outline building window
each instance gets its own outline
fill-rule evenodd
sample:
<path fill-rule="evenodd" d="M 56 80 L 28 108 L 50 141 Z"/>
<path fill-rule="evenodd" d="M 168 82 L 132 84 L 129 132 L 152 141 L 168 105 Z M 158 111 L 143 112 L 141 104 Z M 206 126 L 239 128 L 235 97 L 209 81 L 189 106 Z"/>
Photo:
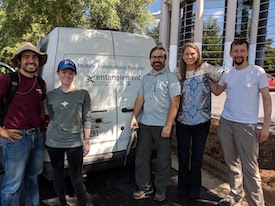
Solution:
<path fill-rule="evenodd" d="M 235 39 L 242 39 L 249 40 L 250 38 L 250 33 L 252 14 L 252 1 L 244 0 L 238 0 L 237 3 L 236 19 L 235 34 Z"/>
<path fill-rule="evenodd" d="M 224 36 L 225 10 L 226 6 L 224 0 L 205 0 L 204 9 L 204 19 L 203 28 L 202 51 L 202 60 L 206 61 L 214 66 L 222 66 L 223 64 L 223 48 Z"/>
<path fill-rule="evenodd" d="M 195 17 L 196 7 L 196 3 L 193 1 L 195 0 L 189 1 L 180 4 L 180 19 L 178 45 L 178 60 L 180 57 L 182 48 L 185 42 L 193 42 L 194 38 Z"/>
<path fill-rule="evenodd" d="M 227 11 L 227 6 L 232 1 L 228 0 L 204 0 L 203 27 L 202 50 L 202 60 L 208 62 L 214 66 L 223 66 L 224 49 L 226 20 L 226 16 L 230 15 L 230 11 Z M 256 64 L 262 67 L 268 72 L 275 73 L 275 0 L 260 0 L 260 7 L 258 28 L 255 63 Z M 185 42 L 194 41 L 195 14 L 196 14 L 196 1 L 192 0 L 186 0 L 181 3 L 180 14 L 179 40 L 178 45 L 178 59 L 180 56 L 182 47 Z M 240 38 L 250 40 L 250 32 L 253 7 L 253 0 L 237 0 L 236 22 L 235 27 L 235 34 L 234 39 Z"/>
<path fill-rule="evenodd" d="M 258 28 L 257 42 L 256 53 L 256 59 L 255 64 L 256 64 L 263 67 L 267 72 L 275 73 L 275 41 L 274 43 L 275 37 L 275 1 L 263 0 L 261 0 L 260 3 L 259 21 Z"/>
<path fill-rule="evenodd" d="M 225 7 L 225 0 L 204 0 L 204 24 L 203 28 L 202 51 L 202 60 L 210 63 L 214 65 L 214 66 L 218 66 L 222 65 L 223 59 L 224 24 L 225 14 L 224 15 Z M 186 42 L 194 42 L 194 34 L 196 7 L 196 3 L 194 0 L 190 0 L 183 3 L 181 3 L 180 14 L 179 40 L 178 47 L 178 58 L 180 58 L 182 47 Z"/>

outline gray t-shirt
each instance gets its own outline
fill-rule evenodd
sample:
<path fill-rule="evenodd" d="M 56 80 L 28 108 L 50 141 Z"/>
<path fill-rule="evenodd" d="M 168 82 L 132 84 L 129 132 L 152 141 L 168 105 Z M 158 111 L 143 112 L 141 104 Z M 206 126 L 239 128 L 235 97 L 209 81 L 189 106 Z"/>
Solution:
<path fill-rule="evenodd" d="M 49 113 L 50 121 L 46 133 L 47 136 L 46 141 L 46 145 L 50 147 L 57 148 L 71 148 L 78 147 L 83 145 L 83 141 L 84 133 L 83 128 L 91 128 L 91 102 L 89 94 L 86 90 L 80 89 L 75 89 L 71 92 L 65 93 L 59 88 L 47 93 L 47 105 Z"/>
<path fill-rule="evenodd" d="M 156 75 L 153 72 L 153 70 L 143 76 L 140 88 L 138 94 L 140 96 L 144 96 L 144 100 L 143 111 L 140 122 L 143 124 L 150 126 L 165 126 L 169 113 L 171 100 L 173 97 L 181 95 L 181 89 L 179 80 L 177 76 L 168 69 L 164 69 Z"/>

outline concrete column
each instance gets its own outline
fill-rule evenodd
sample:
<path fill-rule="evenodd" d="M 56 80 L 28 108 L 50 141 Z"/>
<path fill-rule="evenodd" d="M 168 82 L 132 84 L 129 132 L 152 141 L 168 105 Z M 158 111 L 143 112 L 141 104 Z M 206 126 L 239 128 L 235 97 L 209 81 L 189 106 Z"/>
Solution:
<path fill-rule="evenodd" d="M 172 7 L 171 26 L 170 40 L 169 59 L 169 67 L 172 72 L 176 69 L 177 65 L 177 54 L 178 46 L 177 48 L 178 40 L 179 21 L 180 13 L 180 0 L 172 0 Z"/>
<path fill-rule="evenodd" d="M 223 61 L 224 59 L 224 66 L 227 67 L 231 67 L 232 65 L 232 59 L 230 56 L 230 48 L 231 44 L 234 40 L 235 32 L 235 27 L 236 19 L 235 21 L 236 16 L 237 2 L 237 0 L 229 0 L 227 6 L 226 24 L 225 35 L 224 54 Z"/>
<path fill-rule="evenodd" d="M 204 4 L 204 0 L 196 0 L 196 7 L 195 24 L 194 41 L 194 42 L 198 47 L 200 51 L 200 54 L 202 54 L 202 46 L 203 28 L 203 20 Z"/>
<path fill-rule="evenodd" d="M 169 44 L 168 40 L 169 28 L 169 6 L 162 0 L 161 3 L 161 9 L 160 22 L 159 37 L 159 41 L 162 46 L 167 49 L 167 47 Z"/>
<path fill-rule="evenodd" d="M 260 1 L 253 1 L 252 12 L 251 26 L 250 37 L 249 54 L 249 60 L 248 58 L 249 64 L 255 64 L 256 54 L 257 41 L 258 29 L 259 16 L 260 8 Z"/>

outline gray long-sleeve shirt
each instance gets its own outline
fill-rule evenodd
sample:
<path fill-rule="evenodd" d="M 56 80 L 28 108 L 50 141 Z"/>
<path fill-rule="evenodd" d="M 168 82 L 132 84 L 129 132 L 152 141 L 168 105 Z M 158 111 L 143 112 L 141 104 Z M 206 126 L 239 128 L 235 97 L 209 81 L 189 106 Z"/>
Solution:
<path fill-rule="evenodd" d="M 83 129 L 91 127 L 91 102 L 89 94 L 86 90 L 80 89 L 75 89 L 69 93 L 65 93 L 59 88 L 47 93 L 47 105 L 49 113 L 50 119 L 46 134 L 47 134 L 46 143 L 47 146 L 55 148 L 71 148 L 78 147 L 83 145 L 83 138 L 84 134 Z"/>

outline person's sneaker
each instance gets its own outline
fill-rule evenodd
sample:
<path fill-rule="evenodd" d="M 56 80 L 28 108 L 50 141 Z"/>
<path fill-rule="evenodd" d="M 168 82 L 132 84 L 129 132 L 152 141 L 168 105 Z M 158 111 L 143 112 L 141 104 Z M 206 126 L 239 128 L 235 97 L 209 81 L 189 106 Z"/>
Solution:
<path fill-rule="evenodd" d="M 153 192 L 153 190 L 154 189 L 150 188 L 147 190 L 139 190 L 135 191 L 132 195 L 133 198 L 137 200 L 141 199 L 150 198 L 150 196 Z"/>
<path fill-rule="evenodd" d="M 161 201 L 165 200 L 166 196 L 166 190 L 157 190 L 157 191 L 154 197 L 154 200 L 157 201 L 161 202 Z"/>
<path fill-rule="evenodd" d="M 228 195 L 227 196 L 219 201 L 217 205 L 220 206 L 230 206 L 241 205 L 242 199 L 241 199 L 237 201 L 232 197 L 233 196 Z"/>
<path fill-rule="evenodd" d="M 189 194 L 188 196 L 189 200 L 194 201 L 198 200 L 199 199 L 199 195 L 197 194 Z"/>

